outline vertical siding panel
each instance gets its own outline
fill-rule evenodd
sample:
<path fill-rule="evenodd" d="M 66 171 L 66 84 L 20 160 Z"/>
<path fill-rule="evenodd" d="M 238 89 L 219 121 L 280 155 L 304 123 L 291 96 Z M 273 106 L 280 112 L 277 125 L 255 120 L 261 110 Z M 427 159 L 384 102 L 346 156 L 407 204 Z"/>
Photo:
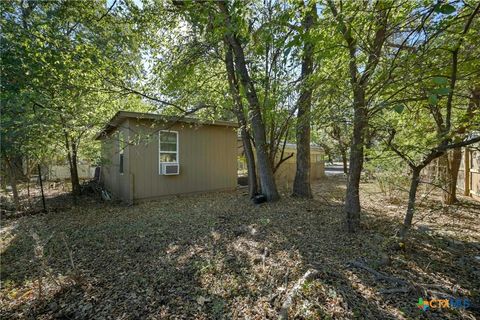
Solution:
<path fill-rule="evenodd" d="M 143 142 L 138 145 L 132 146 L 130 152 L 130 168 L 135 180 L 134 186 L 136 199 L 151 198 L 171 194 L 198 192 L 236 187 L 236 162 L 237 157 L 236 134 L 233 128 L 207 125 L 176 124 L 170 129 L 179 133 L 179 146 L 180 176 L 163 176 L 158 174 L 158 146 L 159 142 L 157 131 L 161 128 L 148 128 L 148 121 L 140 121 L 132 119 L 131 124 L 137 131 L 152 134 L 149 144 Z"/>

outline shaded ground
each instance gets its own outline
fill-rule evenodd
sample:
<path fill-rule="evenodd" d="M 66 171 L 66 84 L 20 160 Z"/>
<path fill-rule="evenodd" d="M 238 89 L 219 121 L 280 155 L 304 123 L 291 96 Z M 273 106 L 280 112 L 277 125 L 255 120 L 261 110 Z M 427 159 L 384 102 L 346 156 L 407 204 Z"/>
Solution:
<path fill-rule="evenodd" d="M 352 236 L 345 233 L 342 222 L 342 205 L 344 194 L 344 177 L 336 176 L 320 181 L 314 185 L 315 200 L 308 201 L 285 197 L 277 203 L 256 206 L 249 203 L 243 191 L 173 198 L 128 207 L 117 204 L 105 204 L 86 198 L 74 209 L 4 221 L 1 236 L 1 318 L 127 319 L 190 318 L 206 319 L 241 318 L 261 319 L 276 318 L 287 293 L 309 268 L 319 270 L 319 277 L 302 285 L 289 314 L 295 318 L 374 319 L 432 318 L 443 319 L 474 319 L 479 316 L 480 263 L 476 257 L 480 255 L 480 204 L 465 200 L 446 210 L 434 195 L 422 202 L 411 239 L 403 252 L 389 249 L 405 209 L 404 201 L 384 197 L 373 184 L 364 183 L 362 197 L 365 210 L 363 217 L 363 231 Z M 471 298 L 473 307 L 466 310 L 449 309 L 422 311 L 415 306 L 419 297 L 428 298 L 448 296 Z M 385 275 L 382 279 L 375 278 L 373 273 L 348 265 L 354 260 Z M 405 287 L 407 292 L 388 293 Z M 393 282 L 390 277 L 401 279 L 401 283 Z"/>

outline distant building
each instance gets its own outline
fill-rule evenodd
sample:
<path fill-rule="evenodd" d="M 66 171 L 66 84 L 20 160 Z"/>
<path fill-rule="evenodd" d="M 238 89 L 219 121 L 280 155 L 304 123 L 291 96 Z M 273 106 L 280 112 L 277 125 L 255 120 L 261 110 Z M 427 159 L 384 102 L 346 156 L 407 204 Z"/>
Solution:
<path fill-rule="evenodd" d="M 283 158 L 293 155 L 282 163 L 274 173 L 277 186 L 281 189 L 291 190 L 293 186 L 293 182 L 296 174 L 296 144 L 286 142 L 284 151 Z M 319 179 L 325 176 L 324 157 L 325 154 L 322 148 L 316 145 L 312 144 L 310 148 L 310 153 L 311 169 L 310 176 L 312 181 Z M 243 145 L 241 139 L 237 139 L 239 158 L 239 175 L 247 175 L 247 170 L 246 161 L 243 155 Z M 280 155 L 277 156 L 277 162 L 280 158 Z"/>

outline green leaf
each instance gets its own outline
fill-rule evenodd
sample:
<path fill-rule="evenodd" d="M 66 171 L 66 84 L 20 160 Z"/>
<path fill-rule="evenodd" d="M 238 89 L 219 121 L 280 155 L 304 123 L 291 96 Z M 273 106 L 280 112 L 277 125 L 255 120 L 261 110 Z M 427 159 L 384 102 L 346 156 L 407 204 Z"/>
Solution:
<path fill-rule="evenodd" d="M 429 96 L 428 99 L 429 104 L 434 105 L 436 105 L 438 102 L 438 98 L 436 94 L 433 94 Z"/>
<path fill-rule="evenodd" d="M 438 13 L 446 14 L 450 14 L 456 11 L 455 7 L 449 4 L 445 4 L 443 5 L 436 5 L 434 11 Z"/>
<path fill-rule="evenodd" d="M 399 114 L 401 114 L 403 111 L 405 107 L 403 104 L 398 104 L 394 106 L 393 110 Z"/>
<path fill-rule="evenodd" d="M 445 77 L 433 77 L 433 82 L 438 85 L 446 85 L 448 83 L 448 79 Z"/>
<path fill-rule="evenodd" d="M 431 91 L 433 94 L 440 95 L 448 95 L 450 92 L 450 88 L 449 88 L 443 87 L 445 88 L 440 88 L 434 89 Z"/>

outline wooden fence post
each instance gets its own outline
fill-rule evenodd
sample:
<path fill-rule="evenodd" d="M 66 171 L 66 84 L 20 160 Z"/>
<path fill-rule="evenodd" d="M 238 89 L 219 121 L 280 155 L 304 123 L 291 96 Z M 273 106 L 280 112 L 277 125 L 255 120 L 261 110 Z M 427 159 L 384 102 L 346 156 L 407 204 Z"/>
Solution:
<path fill-rule="evenodd" d="M 466 196 L 470 196 L 470 169 L 471 165 L 470 160 L 470 150 L 467 148 L 465 148 L 464 157 L 464 195 Z"/>

